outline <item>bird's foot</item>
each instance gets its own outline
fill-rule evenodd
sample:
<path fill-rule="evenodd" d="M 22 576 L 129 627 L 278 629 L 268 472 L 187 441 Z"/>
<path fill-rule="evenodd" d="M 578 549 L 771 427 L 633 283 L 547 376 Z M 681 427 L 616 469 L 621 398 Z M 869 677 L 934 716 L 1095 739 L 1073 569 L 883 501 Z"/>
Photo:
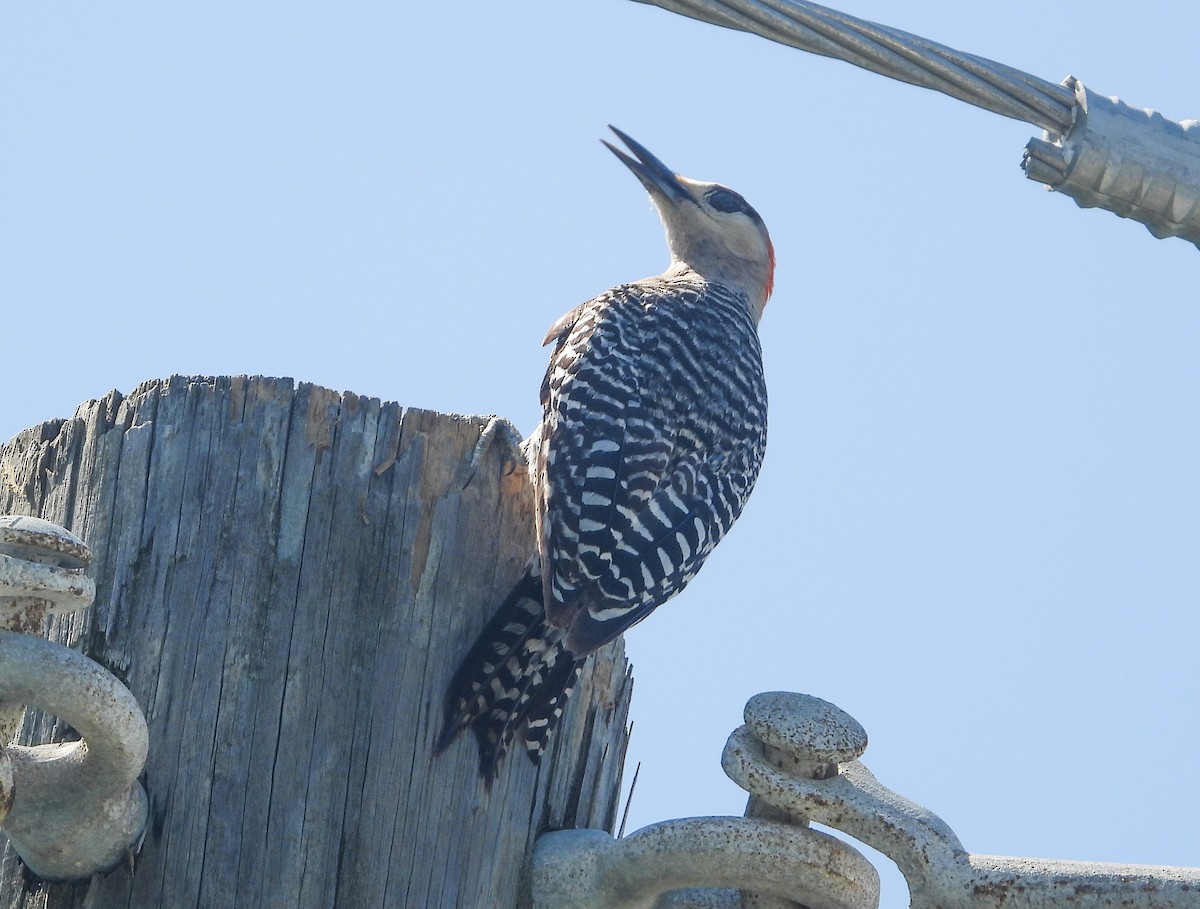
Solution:
<path fill-rule="evenodd" d="M 503 476 L 509 476 L 519 470 L 528 470 L 528 462 L 523 445 L 524 441 L 519 431 L 512 422 L 504 418 L 492 415 L 484 427 L 474 448 L 470 459 L 464 470 L 465 478 L 463 484 L 463 488 L 470 484 L 489 450 L 498 437 L 505 443 L 503 451 Z"/>

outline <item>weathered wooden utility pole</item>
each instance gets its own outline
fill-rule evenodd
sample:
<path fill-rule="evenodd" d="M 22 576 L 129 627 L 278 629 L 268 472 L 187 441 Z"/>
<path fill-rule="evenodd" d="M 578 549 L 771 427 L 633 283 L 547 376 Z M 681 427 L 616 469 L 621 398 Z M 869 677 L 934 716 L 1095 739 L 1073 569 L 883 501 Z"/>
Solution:
<path fill-rule="evenodd" d="M 535 836 L 546 828 L 612 825 L 625 746 L 630 679 L 619 641 L 593 659 L 541 769 L 518 754 L 508 757 L 490 794 L 480 781 L 473 739 L 465 735 L 440 759 L 431 754 L 445 686 L 461 657 L 532 550 L 531 496 L 526 476 L 512 468 L 507 442 L 497 441 L 473 477 L 467 467 L 484 421 L 417 410 L 280 379 L 177 377 L 82 405 L 74 417 L 24 431 L 0 451 L 0 513 L 34 514 L 66 526 L 87 541 L 95 555 L 96 605 L 81 615 L 52 622 L 51 636 L 90 655 L 125 681 L 147 715 L 151 744 L 144 780 L 152 808 L 144 843 L 131 867 L 73 885 L 28 881 L 7 840 L 0 861 L 0 909 L 184 909 L 513 907 L 519 904 L 523 861 Z M 70 738 L 72 731 L 30 710 L 20 741 L 34 743 Z"/>

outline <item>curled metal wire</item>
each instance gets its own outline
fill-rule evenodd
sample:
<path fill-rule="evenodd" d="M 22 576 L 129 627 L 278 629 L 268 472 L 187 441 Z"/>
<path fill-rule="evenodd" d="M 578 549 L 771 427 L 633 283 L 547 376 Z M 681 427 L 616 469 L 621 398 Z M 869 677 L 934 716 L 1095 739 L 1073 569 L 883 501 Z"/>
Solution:
<path fill-rule="evenodd" d="M 997 62 L 965 53 L 904 31 L 873 23 L 803 0 L 639 0 L 708 23 L 749 32 L 789 46 L 841 60 L 898 80 L 938 91 L 978 107 L 1058 133 L 1066 132 L 1071 125 L 1075 96 L 1070 89 Z"/>

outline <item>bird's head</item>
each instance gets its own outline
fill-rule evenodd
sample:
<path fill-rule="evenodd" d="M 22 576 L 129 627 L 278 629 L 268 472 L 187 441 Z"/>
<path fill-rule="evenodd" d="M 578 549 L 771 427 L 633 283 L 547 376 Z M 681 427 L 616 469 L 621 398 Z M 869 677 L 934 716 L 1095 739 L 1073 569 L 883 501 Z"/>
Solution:
<path fill-rule="evenodd" d="M 763 220 L 739 193 L 719 184 L 697 181 L 675 174 L 643 146 L 616 128 L 609 127 L 636 156 L 632 157 L 608 142 L 603 143 L 633 172 L 648 191 L 663 221 L 672 258 L 672 268 L 688 268 L 710 281 L 720 283 L 746 296 L 754 317 L 759 319 L 772 291 L 775 261 L 773 247 Z"/>

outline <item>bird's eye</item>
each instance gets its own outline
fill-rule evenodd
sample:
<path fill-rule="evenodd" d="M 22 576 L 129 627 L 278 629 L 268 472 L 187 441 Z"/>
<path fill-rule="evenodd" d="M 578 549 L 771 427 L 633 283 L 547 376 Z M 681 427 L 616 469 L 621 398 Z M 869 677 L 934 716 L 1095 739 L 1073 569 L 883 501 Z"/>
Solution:
<path fill-rule="evenodd" d="M 719 211 L 727 213 L 740 212 L 747 213 L 748 206 L 744 199 L 734 191 L 724 188 L 719 188 L 710 191 L 705 198 L 709 205 Z"/>

